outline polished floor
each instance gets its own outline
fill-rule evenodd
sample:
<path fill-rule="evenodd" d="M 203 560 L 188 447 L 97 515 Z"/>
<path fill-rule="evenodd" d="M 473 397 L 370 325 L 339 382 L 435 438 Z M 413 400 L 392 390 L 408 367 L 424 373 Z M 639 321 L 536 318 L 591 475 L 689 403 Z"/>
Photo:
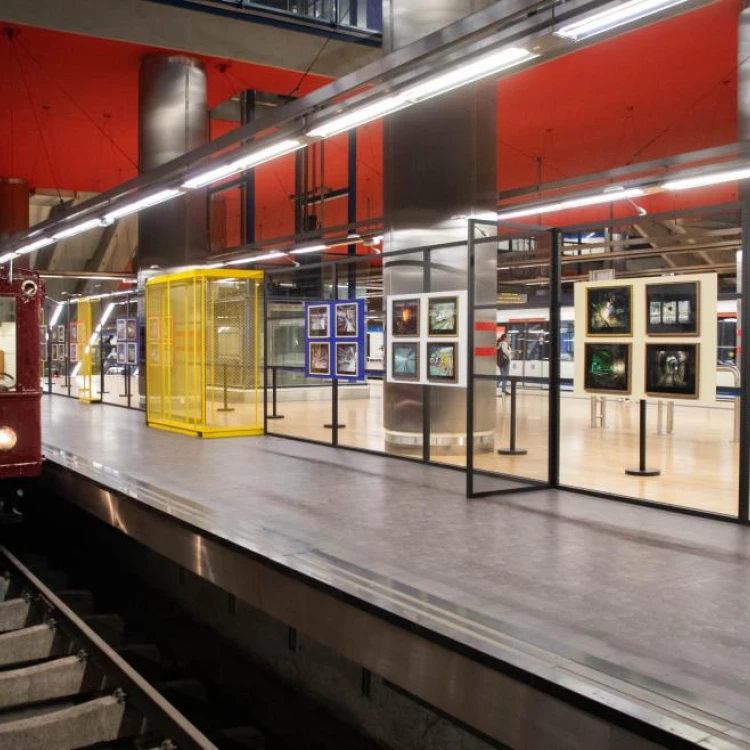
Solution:
<path fill-rule="evenodd" d="M 707 712 L 716 731 L 750 740 L 750 626 L 750 531 L 747 527 L 558 491 L 542 491 L 467 502 L 461 472 L 271 437 L 208 441 L 147 429 L 142 413 L 47 396 L 43 402 L 44 438 L 49 458 L 235 542 L 293 567 L 304 565 L 307 574 L 329 576 L 321 560 L 345 563 L 355 592 L 383 607 L 385 587 L 399 586 L 414 599 L 460 616 L 475 647 L 491 649 L 493 637 L 512 635 L 578 672 L 596 673 L 602 686 L 614 678 L 629 686 L 635 701 L 651 706 L 658 695 L 680 709 Z M 705 747 L 741 747 L 730 741 Z"/>
<path fill-rule="evenodd" d="M 734 415 L 732 402 L 717 402 L 715 409 L 676 403 L 673 434 L 666 434 L 666 408 L 664 414 L 663 432 L 659 435 L 657 408 L 650 404 L 648 416 L 648 465 L 661 469 L 659 477 L 642 478 L 624 474 L 626 469 L 638 465 L 639 437 L 639 410 L 637 402 L 620 399 L 608 399 L 606 428 L 591 428 L 591 401 L 563 393 L 561 400 L 561 482 L 569 486 L 728 515 L 736 515 L 738 503 L 738 444 L 733 441 Z M 547 391 L 519 389 L 517 409 L 517 446 L 529 452 L 521 456 L 500 455 L 496 452 L 476 455 L 475 468 L 529 479 L 546 480 L 548 455 L 546 442 L 548 407 Z M 385 450 L 385 437 L 382 424 L 382 383 L 370 381 L 368 399 L 341 399 L 339 406 L 339 421 L 347 426 L 339 432 L 339 444 L 379 451 Z M 323 426 L 331 421 L 331 401 L 279 401 L 278 411 L 285 419 L 269 422 L 269 432 L 321 441 L 331 441 L 331 431 Z M 496 447 L 506 447 L 509 442 L 509 400 L 508 396 L 497 399 L 495 434 Z M 465 466 L 465 457 L 434 457 L 435 461 Z"/>

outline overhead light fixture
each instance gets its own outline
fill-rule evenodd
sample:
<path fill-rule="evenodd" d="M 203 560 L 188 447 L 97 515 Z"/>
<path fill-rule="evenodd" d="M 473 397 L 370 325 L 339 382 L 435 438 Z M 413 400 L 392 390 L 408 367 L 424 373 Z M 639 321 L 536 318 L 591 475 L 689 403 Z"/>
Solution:
<path fill-rule="evenodd" d="M 640 188 L 633 188 L 625 189 L 620 187 L 607 189 L 603 193 L 538 205 L 498 213 L 497 219 L 501 221 L 543 214 L 570 209 L 601 205 L 644 195 L 645 191 Z"/>
<path fill-rule="evenodd" d="M 22 255 L 27 254 L 47 246 L 53 244 L 53 240 L 48 238 L 43 238 L 22 246 L 18 248 L 14 251 L 16 255 Z"/>
<path fill-rule="evenodd" d="M 238 265 L 246 263 L 262 261 L 286 256 L 286 253 L 282 252 L 270 252 L 268 253 L 251 257 L 247 257 L 226 262 L 224 265 Z"/>
<path fill-rule="evenodd" d="M 328 249 L 328 246 L 324 244 L 315 245 L 297 248 L 290 251 L 290 254 L 297 255 L 324 251 Z"/>
<path fill-rule="evenodd" d="M 663 11 L 683 3 L 688 0 L 630 0 L 632 1 L 619 4 L 614 7 L 562 27 L 554 34 L 574 41 L 581 41 L 596 35 L 607 32 Z"/>
<path fill-rule="evenodd" d="M 58 320 L 64 308 L 65 302 L 59 302 L 53 314 L 49 324 L 50 327 L 54 327 Z"/>
<path fill-rule="evenodd" d="M 406 90 L 402 95 L 411 102 L 423 101 L 436 95 L 445 93 L 459 87 L 479 80 L 490 75 L 495 74 L 539 56 L 521 47 L 509 47 L 483 56 L 440 75 L 432 77 Z"/>
<path fill-rule="evenodd" d="M 154 194 L 143 198 L 132 203 L 123 206 L 105 214 L 105 221 L 109 223 L 113 222 L 121 218 L 139 211 L 146 208 L 157 205 L 178 196 L 182 194 L 182 191 L 177 189 L 165 189 Z"/>
<path fill-rule="evenodd" d="M 19 256 L 14 252 L 8 252 L 0 257 L 0 264 L 3 264 L 13 259 L 14 259 Z"/>
<path fill-rule="evenodd" d="M 307 132 L 308 137 L 321 138 L 326 138 L 362 125 L 403 108 L 411 103 L 402 95 L 392 95 L 358 108 L 327 121 Z"/>
<path fill-rule="evenodd" d="M 411 87 L 400 93 L 394 94 L 326 121 L 307 132 L 308 137 L 325 138 L 346 131 L 406 107 L 452 90 L 514 66 L 539 56 L 523 48 L 511 47 L 497 51 L 456 67 L 443 74 L 431 77 Z"/>
<path fill-rule="evenodd" d="M 53 241 L 57 241 L 68 238 L 87 231 L 94 228 L 103 226 L 102 219 L 92 219 L 56 233 L 52 237 Z"/>
<path fill-rule="evenodd" d="M 189 189 L 195 189 L 203 187 L 232 175 L 263 163 L 301 148 L 304 144 L 296 139 L 286 139 L 275 144 L 246 155 L 231 162 L 199 174 L 185 181 L 182 186 Z"/>
<path fill-rule="evenodd" d="M 735 169 L 672 180 L 664 183 L 660 186 L 666 190 L 675 191 L 715 185 L 750 178 L 750 167 L 744 167 Z"/>

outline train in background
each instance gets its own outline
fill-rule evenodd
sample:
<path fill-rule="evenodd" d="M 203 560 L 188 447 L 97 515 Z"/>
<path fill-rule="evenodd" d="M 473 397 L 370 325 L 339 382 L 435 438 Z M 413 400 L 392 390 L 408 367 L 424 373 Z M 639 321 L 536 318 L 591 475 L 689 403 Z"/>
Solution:
<path fill-rule="evenodd" d="M 531 379 L 536 377 L 545 378 L 549 377 L 549 310 L 545 308 L 503 308 L 498 311 L 498 336 L 503 332 L 507 332 L 513 355 L 510 368 L 510 375 Z M 719 300 L 717 304 L 717 386 L 732 387 L 736 385 L 733 375 L 726 369 L 737 365 L 737 300 Z M 561 356 L 560 375 L 563 380 L 572 380 L 574 376 L 574 361 L 575 319 L 573 306 L 562 306 L 561 311 Z"/>
<path fill-rule="evenodd" d="M 0 268 L 0 480 L 0 522 L 19 520 L 18 504 L 22 495 L 22 480 L 40 475 L 42 468 L 41 421 L 41 397 L 40 366 L 46 344 L 46 332 L 42 319 L 42 309 L 45 293 L 44 284 L 35 273 L 27 270 Z"/>

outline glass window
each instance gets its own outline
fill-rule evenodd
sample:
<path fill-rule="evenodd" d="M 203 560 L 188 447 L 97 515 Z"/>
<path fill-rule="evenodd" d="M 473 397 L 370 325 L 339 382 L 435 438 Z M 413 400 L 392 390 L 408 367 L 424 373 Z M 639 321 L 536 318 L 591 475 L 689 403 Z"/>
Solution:
<path fill-rule="evenodd" d="M 0 297 L 0 391 L 15 390 L 17 377 L 17 339 L 16 316 L 16 297 Z"/>

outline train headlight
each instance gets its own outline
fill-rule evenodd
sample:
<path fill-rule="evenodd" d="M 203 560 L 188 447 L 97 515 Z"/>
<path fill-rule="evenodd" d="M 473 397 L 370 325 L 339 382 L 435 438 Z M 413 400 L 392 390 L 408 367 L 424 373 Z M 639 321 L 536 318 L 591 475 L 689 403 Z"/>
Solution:
<path fill-rule="evenodd" d="M 7 426 L 0 427 L 0 451 L 5 452 L 12 450 L 16 446 L 17 440 L 17 434 L 11 427 Z"/>

